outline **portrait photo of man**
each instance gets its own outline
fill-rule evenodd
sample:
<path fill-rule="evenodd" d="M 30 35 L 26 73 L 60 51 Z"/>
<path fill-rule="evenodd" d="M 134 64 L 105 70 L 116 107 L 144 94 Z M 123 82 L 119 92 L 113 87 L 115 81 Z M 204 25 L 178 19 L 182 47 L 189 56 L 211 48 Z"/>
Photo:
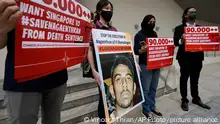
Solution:
<path fill-rule="evenodd" d="M 109 86 L 109 90 L 111 95 L 114 100 L 115 105 L 115 109 L 110 115 L 111 118 L 113 119 L 118 117 L 125 113 L 133 107 L 133 104 L 134 96 L 136 92 L 136 86 L 137 88 L 134 78 L 135 73 L 134 75 L 135 70 L 134 66 L 131 61 L 127 57 L 123 56 L 119 57 L 117 57 L 113 63 L 111 70 L 111 85 Z"/>

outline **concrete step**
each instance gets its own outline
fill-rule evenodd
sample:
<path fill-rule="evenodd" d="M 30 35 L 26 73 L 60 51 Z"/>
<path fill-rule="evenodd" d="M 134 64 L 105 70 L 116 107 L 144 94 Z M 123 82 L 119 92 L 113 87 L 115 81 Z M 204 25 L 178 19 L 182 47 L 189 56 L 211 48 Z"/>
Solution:
<path fill-rule="evenodd" d="M 89 78 L 83 78 L 82 75 L 82 69 L 80 68 L 72 68 L 74 69 L 69 69 L 68 73 L 68 77 L 67 86 L 66 94 L 69 94 L 75 92 L 81 91 L 83 90 L 97 87 L 97 85 L 94 81 L 93 79 Z M 5 94 L 3 90 L 2 89 L 3 81 L 4 80 L 0 79 L 0 109 L 5 107 L 4 105 L 3 107 L 4 99 L 4 94 Z"/>
<path fill-rule="evenodd" d="M 70 109 L 61 113 L 61 118 L 62 116 L 61 123 L 64 124 L 76 124 L 76 123 L 84 121 L 84 118 L 87 117 L 96 116 L 98 105 L 98 101 L 94 102 L 89 104 L 83 105 L 79 107 L 72 109 Z"/>
<path fill-rule="evenodd" d="M 7 118 L 7 109 L 5 108 L 4 109 L 0 109 L 0 122 L 1 122 L 1 120 L 3 120 Z M 0 124 L 1 124 L 1 123 Z"/>
<path fill-rule="evenodd" d="M 82 72 L 81 68 L 75 68 L 69 71 L 68 72 L 68 76 L 67 87 L 66 94 L 70 94 L 71 93 L 80 91 L 93 88 L 97 87 L 97 85 L 93 79 L 89 78 L 83 78 L 82 76 Z M 4 94 L 5 94 L 3 90 L 2 89 L 3 80 L 0 80 L 0 109 L 6 107 L 3 105 L 4 101 Z"/>
<path fill-rule="evenodd" d="M 82 80 L 82 84 L 78 83 L 76 83 L 74 84 L 73 80 L 75 79 L 71 79 L 69 80 L 68 81 L 66 92 L 67 95 L 72 93 L 77 92 L 83 91 L 89 89 L 97 88 L 97 84 L 93 81 L 85 83 L 87 82 L 85 81 L 83 82 Z M 0 109 L 4 109 L 6 107 L 4 103 L 3 105 L 4 101 L 4 96 L 5 94 L 3 90 L 1 88 L 0 91 Z"/>
<path fill-rule="evenodd" d="M 1 91 L 0 89 L 0 109 L 5 108 L 4 101 L 4 91 Z"/>
<path fill-rule="evenodd" d="M 83 121 L 81 116 L 90 117 L 96 116 L 97 105 L 95 106 L 92 105 L 97 102 L 99 98 L 99 93 L 98 88 L 94 88 L 86 90 L 85 90 L 68 94 L 65 97 L 63 105 L 61 111 L 62 109 L 63 116 L 61 117 L 66 118 L 67 118 L 68 115 L 68 118 L 72 117 L 73 111 L 75 111 L 76 112 L 74 116 L 73 117 L 70 121 L 73 120 Z M 7 110 L 5 107 L 4 109 L 0 109 L 0 124 L 6 124 L 7 120 Z M 85 113 L 81 112 L 83 113 L 78 115 L 76 113 L 80 112 L 78 111 L 84 111 Z M 65 123 L 67 123 L 66 121 L 70 122 L 68 120 L 64 119 Z M 90 103 L 91 105 L 93 108 L 89 108 L 89 107 Z M 41 112 L 39 112 L 39 117 L 41 117 Z"/>
<path fill-rule="evenodd" d="M 76 111 L 80 110 L 86 112 L 78 115 L 76 113 L 70 121 L 64 119 L 63 123 L 75 122 L 76 120 L 81 121 L 83 121 L 84 118 L 81 117 L 93 117 L 97 115 L 97 105 L 94 107 L 92 108 L 96 109 L 94 111 L 90 111 L 91 108 L 90 108 L 87 106 L 91 104 L 98 101 L 99 97 L 99 93 L 97 85 L 94 81 L 93 79 L 87 78 L 83 78 L 82 75 L 82 71 L 79 67 L 79 69 L 73 69 L 68 72 L 68 78 L 66 94 L 63 105 L 61 111 L 62 115 L 62 119 L 63 117 L 68 118 L 65 116 L 71 116 L 67 113 L 69 110 L 74 111 L 78 112 Z M 0 124 L 7 124 L 7 109 L 4 107 L 0 109 Z M 2 91 L 1 90 L 1 96 L 0 103 L 2 102 L 3 104 L 3 99 L 4 95 Z M 39 113 L 39 117 L 41 117 L 40 111 Z M 82 106 L 86 105 L 85 107 Z"/>
<path fill-rule="evenodd" d="M 61 114 L 62 118 L 61 120 L 62 124 L 75 124 L 81 122 L 83 122 L 85 117 L 91 118 L 92 117 L 97 117 L 98 101 L 99 97 L 97 84 L 95 83 L 93 79 L 87 78 L 83 78 L 82 75 L 82 71 L 79 67 L 78 69 L 75 69 L 69 70 L 68 75 L 69 78 L 67 83 L 67 87 L 66 94 L 62 108 Z M 5 109 L 0 109 L 0 124 L 7 124 L 7 110 Z M 164 87 L 165 83 L 163 83 L 164 84 L 157 88 L 157 97 L 164 95 L 164 91 L 167 89 Z M 38 124 L 41 124 L 41 116 L 39 116 L 40 120 L 39 118 Z M 162 81 L 164 82 L 164 80 L 160 80 Z"/>
<path fill-rule="evenodd" d="M 97 116 L 97 111 L 98 101 L 95 102 L 87 104 L 74 108 L 66 110 L 61 112 L 61 124 L 74 124 L 84 121 L 85 116 L 86 117 Z M 40 117 L 37 124 L 41 124 L 41 119 Z"/>
<path fill-rule="evenodd" d="M 82 69 L 80 68 L 76 69 L 72 70 L 74 71 L 69 71 L 68 74 L 67 89 L 66 93 L 68 94 L 71 93 L 80 91 L 93 88 L 97 87 L 97 83 L 95 83 L 95 81 L 93 79 L 89 78 L 83 78 L 82 75 Z"/>
<path fill-rule="evenodd" d="M 97 103 L 99 98 L 98 89 L 99 88 L 93 88 L 91 89 L 85 90 L 68 94 L 65 97 L 65 99 L 62 108 L 62 124 L 75 124 L 79 122 L 83 122 L 85 117 L 89 117 L 89 118 L 93 117 L 97 117 L 97 110 L 98 106 Z M 7 117 L 7 113 L 6 109 L 2 109 L 1 111 L 0 109 L 0 117 L 4 116 L 4 118 L 0 118 L 2 121 L 6 121 Z M 159 88 L 157 91 L 157 97 L 159 97 L 163 95 L 164 88 Z M 0 121 L 0 124 L 1 124 L 1 121 Z M 39 122 L 38 122 L 39 124 L 41 123 Z M 2 124 L 6 124 L 4 123 L 2 123 Z M 96 103 L 95 105 L 93 104 Z M 40 113 L 39 116 L 40 118 Z M 2 115 L 3 114 L 5 115 Z"/>
<path fill-rule="evenodd" d="M 97 87 L 95 88 L 90 89 L 77 92 L 69 94 L 66 95 L 65 98 L 63 105 L 61 110 L 63 111 L 69 109 L 80 106 L 86 104 L 92 103 L 93 102 L 98 101 L 99 97 L 99 92 Z"/>
<path fill-rule="evenodd" d="M 81 122 L 76 124 L 99 124 L 99 122 L 95 120 L 94 121 L 94 117 L 93 120 L 86 120 L 86 122 Z M 96 119 L 96 118 L 95 117 L 95 119 Z"/>
<path fill-rule="evenodd" d="M 2 84 L 3 86 L 3 81 L 4 80 L 0 79 L 0 109 L 5 107 L 4 106 L 3 104 L 4 102 L 4 91 L 2 90 L 3 88 Z"/>

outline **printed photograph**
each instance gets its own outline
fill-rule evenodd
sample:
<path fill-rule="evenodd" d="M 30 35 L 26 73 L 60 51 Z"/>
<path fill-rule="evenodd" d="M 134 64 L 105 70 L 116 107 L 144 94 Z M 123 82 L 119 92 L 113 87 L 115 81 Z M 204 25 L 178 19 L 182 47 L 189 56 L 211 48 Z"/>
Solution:
<path fill-rule="evenodd" d="M 134 59 L 132 53 L 115 53 L 113 54 L 101 54 L 100 57 L 100 62 L 102 70 L 104 82 L 105 83 L 106 101 L 108 107 L 108 111 L 110 119 L 111 120 L 122 116 L 126 113 L 130 111 L 134 106 L 141 102 L 141 94 L 139 86 L 139 82 L 137 74 L 138 70 L 136 70 Z"/>

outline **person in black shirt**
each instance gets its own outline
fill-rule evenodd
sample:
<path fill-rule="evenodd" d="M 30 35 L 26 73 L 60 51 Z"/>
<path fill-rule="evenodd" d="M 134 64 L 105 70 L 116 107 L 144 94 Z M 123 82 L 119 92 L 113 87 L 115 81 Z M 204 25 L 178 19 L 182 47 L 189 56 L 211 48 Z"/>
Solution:
<path fill-rule="evenodd" d="M 174 40 L 175 46 L 177 46 L 179 47 L 177 55 L 177 59 L 180 67 L 180 74 L 181 72 L 180 81 L 180 91 L 182 98 L 182 102 L 181 107 L 184 111 L 188 111 L 188 104 L 189 100 L 187 98 L 187 82 L 189 77 L 190 77 L 191 93 L 192 99 L 193 97 L 192 103 L 197 104 L 197 105 L 207 109 L 209 109 L 211 108 L 203 103 L 202 102 L 199 96 L 198 87 L 199 80 L 200 74 L 203 64 L 204 57 L 204 53 L 202 52 L 186 52 L 185 50 L 185 46 L 183 38 L 184 38 L 184 27 L 189 26 L 193 27 L 198 26 L 195 22 L 196 16 L 196 9 L 192 7 L 188 7 L 184 12 L 182 18 L 182 24 L 176 27 L 175 29 L 174 36 Z"/>
<path fill-rule="evenodd" d="M 65 94 L 66 84 L 68 77 L 67 73 L 67 69 L 62 70 L 49 75 L 32 80 L 24 82 L 17 82 L 14 78 L 15 51 L 15 26 L 16 22 L 21 15 L 19 8 L 16 4 L 15 0 L 0 0 L 0 49 L 4 48 L 6 45 L 8 50 L 5 63 L 5 74 L 3 88 L 6 92 L 6 96 L 8 97 L 8 102 L 7 106 L 9 117 L 9 124 L 36 124 L 38 120 L 38 115 L 40 106 L 41 106 L 42 118 L 42 123 L 47 124 L 60 124 L 60 113 Z"/>
<path fill-rule="evenodd" d="M 157 33 L 153 30 L 155 26 L 156 20 L 156 18 L 152 15 L 149 15 L 145 16 L 141 24 L 141 28 L 142 28 L 135 36 L 134 42 L 135 40 L 134 49 L 135 54 L 139 56 L 139 62 L 141 70 L 140 77 L 141 75 L 141 81 L 144 94 L 145 101 L 142 106 L 143 106 L 143 111 L 142 113 L 148 118 L 152 118 L 153 116 L 153 114 L 157 116 L 162 116 L 162 112 L 161 114 L 156 108 L 156 100 L 155 102 L 157 88 L 159 80 L 160 73 L 160 69 L 148 70 L 147 69 L 147 51 L 146 38 L 155 38 L 157 37 Z"/>

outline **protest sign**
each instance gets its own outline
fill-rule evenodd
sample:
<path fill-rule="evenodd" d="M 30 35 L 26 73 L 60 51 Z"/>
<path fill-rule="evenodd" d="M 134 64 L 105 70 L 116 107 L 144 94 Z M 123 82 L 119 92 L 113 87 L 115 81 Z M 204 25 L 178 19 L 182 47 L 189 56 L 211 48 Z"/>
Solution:
<path fill-rule="evenodd" d="M 20 0 L 18 3 L 21 12 L 23 13 L 16 26 L 15 58 L 15 79 L 29 80 L 49 74 L 66 68 L 80 63 L 83 61 L 87 53 L 85 52 L 89 45 L 89 39 L 91 32 L 92 25 L 90 24 L 91 16 L 90 10 L 74 0 Z"/>
<path fill-rule="evenodd" d="M 219 44 L 218 40 L 219 30 L 217 26 L 201 26 L 197 27 L 185 27 L 184 32 L 185 47 L 185 51 L 191 52 L 206 51 L 219 51 Z"/>
<path fill-rule="evenodd" d="M 160 68 L 166 67 L 172 65 L 173 61 L 174 49 L 174 43 L 173 38 L 147 38 L 146 40 L 148 48 L 147 49 L 147 70 L 159 69 Z"/>
<path fill-rule="evenodd" d="M 130 34 L 121 32 L 116 32 L 103 30 L 93 29 L 92 32 L 93 40 L 95 48 L 96 58 L 98 67 L 98 71 L 100 75 L 102 82 L 101 86 L 103 97 L 103 102 L 105 107 L 106 117 L 109 123 L 115 122 L 116 118 L 120 118 L 135 108 L 143 103 L 144 101 L 143 93 L 140 81 L 139 70 L 138 72 L 137 64 L 134 57 L 133 49 Z"/>

